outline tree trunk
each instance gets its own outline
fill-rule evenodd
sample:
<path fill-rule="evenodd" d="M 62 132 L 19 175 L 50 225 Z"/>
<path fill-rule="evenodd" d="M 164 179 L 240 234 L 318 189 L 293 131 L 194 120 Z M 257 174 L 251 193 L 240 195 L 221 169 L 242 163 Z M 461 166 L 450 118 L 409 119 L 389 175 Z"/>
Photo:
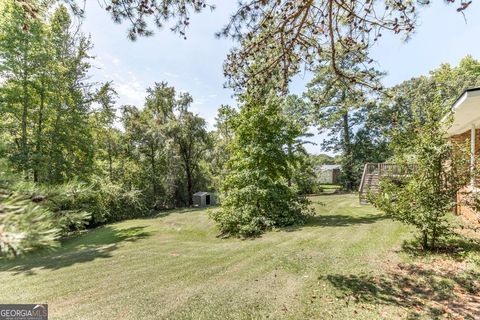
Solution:
<path fill-rule="evenodd" d="M 188 203 L 188 205 L 193 205 L 193 175 L 191 171 L 191 168 L 190 161 L 186 161 L 185 165 L 186 165 L 187 184 Z"/>
<path fill-rule="evenodd" d="M 153 198 L 156 203 L 157 199 L 157 193 L 156 178 L 156 174 L 155 155 L 155 151 L 154 144 L 152 143 L 150 143 L 150 159 L 152 171 L 152 186 Z"/>
<path fill-rule="evenodd" d="M 39 177 L 39 167 L 43 167 L 42 145 L 43 141 L 42 137 L 43 125 L 43 113 L 45 101 L 45 90 L 43 81 L 42 80 L 40 95 L 40 102 L 38 120 L 37 126 L 36 149 L 36 162 L 34 166 L 34 182 L 39 182 L 40 178 Z"/>
<path fill-rule="evenodd" d="M 344 171 L 345 180 L 344 184 L 346 189 L 351 191 L 353 188 L 353 170 L 352 155 L 351 136 L 348 111 L 345 111 L 342 116 L 343 128 L 343 152 L 344 162 L 342 170 Z"/>
<path fill-rule="evenodd" d="M 61 105 L 59 104 L 56 111 L 57 111 L 54 128 L 53 134 L 51 136 L 49 156 L 49 160 L 51 163 L 48 167 L 48 173 L 49 181 L 51 182 L 55 180 L 57 179 L 57 176 L 58 172 L 55 172 L 55 179 L 54 178 L 54 170 L 57 170 L 58 166 L 58 159 L 53 160 L 54 154 L 54 149 L 58 144 L 58 138 L 60 126 L 61 119 L 62 115 Z M 52 164 L 53 161 L 53 166 Z"/>
<path fill-rule="evenodd" d="M 291 143 L 289 143 L 287 148 L 288 150 L 288 158 L 289 160 L 292 159 L 293 148 Z M 290 171 L 288 178 L 288 182 L 287 180 L 288 187 L 292 187 L 292 176 Z"/>
<path fill-rule="evenodd" d="M 422 241 L 422 246 L 424 250 L 427 250 L 428 248 L 428 234 L 426 230 L 422 231 L 422 233 L 423 238 Z"/>
<path fill-rule="evenodd" d="M 110 181 L 113 182 L 113 176 L 112 159 L 112 149 L 110 137 L 109 136 L 108 147 L 108 153 L 109 171 Z"/>
<path fill-rule="evenodd" d="M 27 129 L 28 107 L 29 98 L 28 91 L 28 82 L 27 84 L 28 79 L 27 62 L 28 56 L 27 58 L 27 53 L 24 53 L 23 58 L 23 64 L 22 87 L 22 97 L 23 95 L 22 104 L 21 141 L 22 166 L 25 173 L 25 178 L 28 179 L 28 174 L 27 170 L 28 164 L 28 156 L 27 133 Z"/>

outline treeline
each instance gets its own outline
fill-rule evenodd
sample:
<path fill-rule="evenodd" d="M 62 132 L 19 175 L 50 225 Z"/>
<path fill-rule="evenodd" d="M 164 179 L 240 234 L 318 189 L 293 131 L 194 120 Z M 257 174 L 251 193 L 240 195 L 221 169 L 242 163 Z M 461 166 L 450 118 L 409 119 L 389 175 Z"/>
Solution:
<path fill-rule="evenodd" d="M 156 83 L 148 89 L 144 106 L 122 106 L 118 112 L 115 106 L 117 95 L 111 83 L 93 83 L 88 77 L 92 59 L 90 40 L 72 20 L 65 6 L 43 7 L 35 19 L 26 17 L 23 10 L 13 1 L 4 1 L 1 5 L 0 40 L 1 82 L 0 91 L 0 174 L 0 219 L 2 239 L 1 252 L 13 255 L 43 245 L 51 245 L 55 240 L 76 230 L 146 214 L 153 210 L 191 205 L 194 190 L 213 190 L 207 159 L 214 136 L 206 131 L 206 121 L 188 110 L 193 98 L 188 93 L 179 94 L 165 83 Z"/>
<path fill-rule="evenodd" d="M 124 219 L 146 215 L 153 211 L 191 205 L 193 193 L 200 190 L 215 191 L 224 190 L 226 203 L 234 196 L 240 195 L 238 206 L 250 200 L 248 194 L 232 193 L 230 189 L 239 187 L 231 178 L 233 172 L 242 173 L 258 185 L 248 191 L 263 199 L 254 209 L 270 210 L 288 223 L 296 221 L 288 217 L 290 211 L 278 212 L 296 203 L 297 194 L 311 193 L 315 184 L 314 163 L 303 147 L 308 128 L 307 103 L 295 96 L 281 97 L 272 92 L 269 99 L 240 98 L 240 112 L 229 106 L 220 106 L 216 120 L 216 130 L 208 133 L 205 120 L 188 110 L 193 101 L 189 93 L 179 93 L 165 82 L 156 83 L 148 89 L 143 106 L 116 106 L 117 94 L 112 83 L 93 83 L 88 78 L 92 60 L 90 39 L 80 29 L 64 6 L 44 6 L 35 19 L 27 17 L 15 1 L 6 1 L 1 4 L 0 41 L 1 78 L 0 95 L 0 197 L 1 253 L 12 256 L 40 247 L 57 245 L 58 240 L 76 231 Z M 272 125 L 268 135 L 263 130 L 267 122 L 250 122 L 257 117 L 265 104 L 273 117 L 261 118 Z M 244 235 L 256 233 L 279 222 L 274 219 L 250 228 Z M 283 194 L 281 201 L 271 202 L 278 190 Z M 246 158 L 252 161 L 247 168 L 239 164 Z M 258 134 L 252 141 L 247 135 Z M 245 113 L 254 105 L 247 119 Z M 263 170 L 263 164 L 272 168 Z M 265 199 L 264 192 L 271 195 Z"/>

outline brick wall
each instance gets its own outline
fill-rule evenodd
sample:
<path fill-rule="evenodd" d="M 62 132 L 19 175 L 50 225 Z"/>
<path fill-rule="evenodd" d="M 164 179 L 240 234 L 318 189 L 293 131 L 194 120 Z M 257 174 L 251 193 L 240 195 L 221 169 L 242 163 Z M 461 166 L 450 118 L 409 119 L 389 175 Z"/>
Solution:
<path fill-rule="evenodd" d="M 457 203 L 456 213 L 463 216 L 469 220 L 472 221 L 478 222 L 478 213 L 476 212 L 470 207 L 464 204 L 464 200 L 468 195 L 468 187 L 467 187 L 457 194 Z M 451 136 L 449 139 L 456 144 L 459 152 L 470 152 L 470 143 L 471 133 L 470 129 L 458 135 Z M 475 134 L 475 154 L 479 160 L 477 162 L 478 165 L 480 162 L 480 129 L 476 129 Z M 477 177 L 476 182 L 476 187 L 479 188 L 480 186 L 480 177 Z"/>

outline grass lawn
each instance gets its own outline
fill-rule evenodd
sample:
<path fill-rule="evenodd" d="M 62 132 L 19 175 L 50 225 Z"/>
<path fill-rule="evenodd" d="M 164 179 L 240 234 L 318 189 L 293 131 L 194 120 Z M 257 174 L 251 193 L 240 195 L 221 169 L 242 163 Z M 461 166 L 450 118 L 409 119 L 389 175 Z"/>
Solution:
<path fill-rule="evenodd" d="M 411 316 L 430 318 L 443 314 L 462 315 L 467 318 L 480 310 L 478 298 L 478 251 L 469 254 L 468 259 L 461 260 L 435 256 L 414 257 L 402 251 L 402 243 L 411 238 L 411 232 L 404 226 L 387 218 L 369 206 L 359 206 L 357 195 L 331 195 L 312 197 L 318 214 L 306 226 L 294 227 L 268 233 L 256 240 L 219 239 L 213 223 L 208 217 L 208 210 L 181 210 L 153 218 L 132 220 L 96 229 L 68 241 L 59 250 L 37 254 L 15 261 L 0 261 L 0 303 L 49 303 L 50 319 L 332 319 L 393 319 Z M 426 262 L 441 261 L 438 265 Z M 457 299 L 469 299 L 466 303 Z"/>

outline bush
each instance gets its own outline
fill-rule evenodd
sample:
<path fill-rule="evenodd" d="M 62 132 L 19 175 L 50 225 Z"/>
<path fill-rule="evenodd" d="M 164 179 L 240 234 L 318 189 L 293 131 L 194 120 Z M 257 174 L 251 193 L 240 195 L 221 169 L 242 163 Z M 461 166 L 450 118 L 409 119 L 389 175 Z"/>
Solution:
<path fill-rule="evenodd" d="M 217 222 L 220 229 L 226 235 L 238 235 L 244 237 L 256 236 L 267 230 L 278 227 L 304 223 L 309 212 L 308 207 L 309 203 L 307 199 L 300 197 L 286 185 L 281 183 L 270 183 L 258 180 L 253 184 L 243 186 L 230 191 L 221 201 L 222 209 L 212 213 L 213 219 Z"/>
<path fill-rule="evenodd" d="M 135 189 L 131 190 L 127 190 L 123 186 L 109 182 L 99 180 L 95 182 L 94 186 L 98 193 L 100 203 L 97 206 L 96 210 L 92 211 L 93 213 L 92 224 L 95 225 L 114 222 L 146 215 L 149 213 L 145 200 L 141 191 Z"/>
<path fill-rule="evenodd" d="M 133 218 L 148 213 L 140 192 L 137 190 L 125 190 L 122 186 L 102 180 L 97 180 L 90 184 L 77 181 L 71 181 L 62 185 L 52 186 L 43 186 L 33 185 L 33 188 L 29 192 L 32 199 L 39 199 L 39 202 L 50 210 L 58 221 L 63 234 L 83 229 L 86 227 L 93 227 L 130 218 Z"/>

